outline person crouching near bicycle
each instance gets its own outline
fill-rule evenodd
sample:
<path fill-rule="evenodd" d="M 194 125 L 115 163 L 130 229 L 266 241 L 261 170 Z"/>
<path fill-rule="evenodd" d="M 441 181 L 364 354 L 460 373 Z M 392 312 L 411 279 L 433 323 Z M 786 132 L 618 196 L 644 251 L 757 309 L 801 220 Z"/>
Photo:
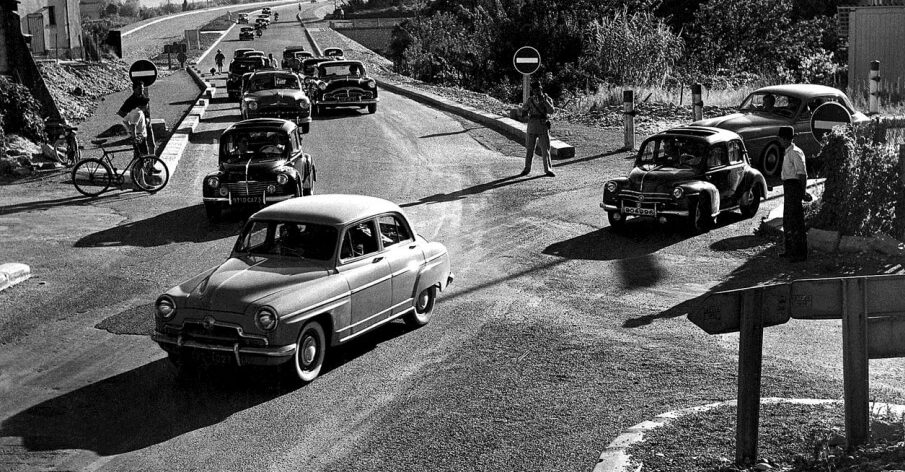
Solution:
<path fill-rule="evenodd" d="M 148 97 L 140 96 L 134 100 L 134 108 L 128 111 L 123 118 L 123 123 L 132 141 L 137 157 L 149 154 L 147 138 L 147 122 L 143 109 L 148 106 L 149 101 Z"/>

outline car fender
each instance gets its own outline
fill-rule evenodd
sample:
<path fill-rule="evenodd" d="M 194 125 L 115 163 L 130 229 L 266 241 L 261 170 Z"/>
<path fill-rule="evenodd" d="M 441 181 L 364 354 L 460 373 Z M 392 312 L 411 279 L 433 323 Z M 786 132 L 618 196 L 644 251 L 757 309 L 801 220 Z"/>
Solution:
<path fill-rule="evenodd" d="M 618 177 L 616 178 L 609 179 L 604 183 L 603 196 L 603 201 L 608 202 L 612 202 L 616 200 L 620 190 L 625 188 L 629 183 L 629 179 L 626 177 Z M 614 194 L 606 190 L 606 183 L 611 182 L 616 182 L 617 186 L 617 190 Z"/>
<path fill-rule="evenodd" d="M 687 196 L 695 196 L 705 194 L 708 196 L 711 204 L 711 214 L 714 215 L 718 214 L 720 210 L 720 198 L 718 189 L 711 182 L 701 181 L 692 181 L 676 185 L 682 188 Z"/>
<path fill-rule="evenodd" d="M 278 327 L 274 332 L 273 344 L 278 345 L 287 345 L 295 342 L 302 326 L 309 320 L 327 314 L 332 321 L 331 345 L 336 344 L 339 338 L 338 333 L 351 325 L 351 293 L 347 280 L 342 276 L 331 269 L 331 275 L 304 283 L 295 289 L 284 291 L 255 303 L 255 311 L 262 306 L 268 306 L 276 310 L 280 317 Z M 252 311 L 248 316 L 255 316 Z"/>
<path fill-rule="evenodd" d="M 756 186 L 760 188 L 762 197 L 766 198 L 768 190 L 765 178 L 759 170 L 749 167 L 746 172 L 741 188 L 746 189 L 752 188 Z"/>
<path fill-rule="evenodd" d="M 436 242 L 428 242 L 419 236 L 425 244 L 422 249 L 425 259 L 424 265 L 420 269 L 417 276 L 412 297 L 415 298 L 424 290 L 432 286 L 436 286 L 441 292 L 445 289 L 449 281 L 450 271 L 450 262 L 448 252 L 443 244 Z"/>

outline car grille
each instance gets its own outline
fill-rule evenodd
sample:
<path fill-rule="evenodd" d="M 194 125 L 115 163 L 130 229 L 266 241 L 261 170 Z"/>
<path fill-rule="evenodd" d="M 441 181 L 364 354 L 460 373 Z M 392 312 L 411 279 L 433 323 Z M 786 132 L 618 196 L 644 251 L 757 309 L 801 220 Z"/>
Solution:
<path fill-rule="evenodd" d="M 260 195 L 264 193 L 268 185 L 276 185 L 276 182 L 245 181 L 238 182 L 225 184 L 228 191 L 235 196 Z"/>
<path fill-rule="evenodd" d="M 324 101 L 351 101 L 372 99 L 374 95 L 372 92 L 355 89 L 344 89 L 329 93 L 324 93 Z"/>
<path fill-rule="evenodd" d="M 631 190 L 623 190 L 619 193 L 619 197 L 627 201 L 649 203 L 670 203 L 674 201 L 673 197 L 670 195 L 665 193 L 649 192 L 639 192 Z"/>
<path fill-rule="evenodd" d="M 212 344 L 229 346 L 233 346 L 238 343 L 240 346 L 255 347 L 265 347 L 268 345 L 266 338 L 257 336 L 249 336 L 242 333 L 240 328 L 236 326 L 230 326 L 216 325 L 211 327 L 211 329 L 207 329 L 199 322 L 192 322 L 186 321 L 181 329 L 168 326 L 166 329 L 166 334 L 183 337 L 181 338 L 185 340 L 192 340 L 207 344 Z"/>

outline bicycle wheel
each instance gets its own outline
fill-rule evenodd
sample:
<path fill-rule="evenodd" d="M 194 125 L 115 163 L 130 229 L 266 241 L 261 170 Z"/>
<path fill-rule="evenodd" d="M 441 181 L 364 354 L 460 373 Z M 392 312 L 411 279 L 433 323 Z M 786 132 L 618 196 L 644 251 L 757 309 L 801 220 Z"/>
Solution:
<path fill-rule="evenodd" d="M 84 195 L 94 197 L 107 190 L 113 182 L 113 172 L 108 164 L 99 159 L 93 158 L 89 158 L 80 161 L 76 164 L 71 173 L 72 182 L 76 189 Z"/>
<path fill-rule="evenodd" d="M 167 184 L 170 176 L 168 166 L 160 159 L 153 156 L 145 156 L 138 159 L 131 169 L 130 175 L 135 185 L 140 189 L 149 193 L 154 193 L 164 188 Z"/>

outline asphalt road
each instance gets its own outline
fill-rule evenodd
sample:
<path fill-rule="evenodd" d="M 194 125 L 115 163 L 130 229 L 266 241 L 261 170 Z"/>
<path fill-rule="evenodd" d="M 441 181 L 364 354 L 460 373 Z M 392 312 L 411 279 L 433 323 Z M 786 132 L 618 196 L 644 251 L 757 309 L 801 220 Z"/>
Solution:
<path fill-rule="evenodd" d="M 618 151 L 590 155 L 579 148 L 575 159 L 555 162 L 557 178 L 541 177 L 539 161 L 532 176 L 520 177 L 522 147 L 486 129 L 383 91 L 377 114 L 336 110 L 315 121 L 303 143 L 318 165 L 317 193 L 364 193 L 401 203 L 423 236 L 447 244 L 458 279 L 440 296 L 432 323 L 415 331 L 393 322 L 369 338 L 330 352 L 326 370 L 316 381 L 299 389 L 281 384 L 266 370 L 217 370 L 196 379 L 178 380 L 158 347 L 147 336 L 153 328 L 152 302 L 161 291 L 225 259 L 240 223 L 240 215 L 214 226 L 205 220 L 200 193 L 203 176 L 216 167 L 216 138 L 238 117 L 238 107 L 217 95 L 194 136 L 167 188 L 154 196 L 118 190 L 92 201 L 79 196 L 60 173 L 0 187 L 0 260 L 29 263 L 35 277 L 0 294 L 0 470 L 591 470 L 601 450 L 621 429 L 666 411 L 735 397 L 736 337 L 705 335 L 684 318 L 704 292 L 811 275 L 826 268 L 788 265 L 776 258 L 772 242 L 751 234 L 771 200 L 752 221 L 729 214 L 708 234 L 691 237 L 675 227 L 631 221 L 622 235 L 612 232 L 598 204 L 603 181 L 626 173 L 631 163 Z M 837 322 L 797 322 L 769 331 L 765 346 L 764 396 L 840 396 L 842 383 L 835 356 L 841 343 Z M 279 9 L 283 21 L 272 26 L 253 46 L 277 56 L 284 46 L 305 40 L 292 16 L 295 5 Z M 895 362 L 880 368 L 893 390 L 902 386 Z M 242 44 L 235 33 L 220 44 L 227 55 Z M 603 139 L 621 144 L 619 133 L 603 133 Z"/>

